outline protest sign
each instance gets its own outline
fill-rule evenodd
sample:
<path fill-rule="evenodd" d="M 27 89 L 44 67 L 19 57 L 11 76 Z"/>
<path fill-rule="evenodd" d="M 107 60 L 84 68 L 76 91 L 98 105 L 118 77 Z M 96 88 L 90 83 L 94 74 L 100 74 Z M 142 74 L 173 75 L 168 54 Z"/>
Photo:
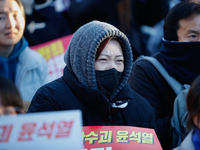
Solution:
<path fill-rule="evenodd" d="M 162 148 L 155 132 L 153 129 L 136 127 L 124 126 L 93 126 L 89 127 L 83 127 L 83 140 L 84 150 L 162 150 Z"/>
<path fill-rule="evenodd" d="M 83 150 L 82 139 L 82 125 L 81 110 L 71 110 L 69 111 L 59 111 L 39 113 L 21 114 L 14 116 L 4 116 L 0 118 L 0 150 Z"/>
<path fill-rule="evenodd" d="M 64 54 L 72 37 L 72 35 L 68 35 L 61 38 L 60 38 L 47 42 L 35 46 L 29 47 L 32 49 L 38 52 L 44 57 L 46 61 L 48 66 L 49 80 L 51 81 L 60 77 L 63 75 L 63 70 L 65 66 L 64 58 Z"/>

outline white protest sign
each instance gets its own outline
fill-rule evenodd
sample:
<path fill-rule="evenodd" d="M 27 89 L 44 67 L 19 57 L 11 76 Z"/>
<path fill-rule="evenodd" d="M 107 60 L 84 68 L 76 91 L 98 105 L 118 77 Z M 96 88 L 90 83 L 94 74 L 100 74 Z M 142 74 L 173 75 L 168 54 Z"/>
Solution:
<path fill-rule="evenodd" d="M 22 114 L 15 116 L 4 116 L 0 117 L 0 150 L 83 150 L 82 141 L 82 119 L 80 110 L 71 110 L 69 111 L 58 111 L 50 112 L 34 113 Z"/>

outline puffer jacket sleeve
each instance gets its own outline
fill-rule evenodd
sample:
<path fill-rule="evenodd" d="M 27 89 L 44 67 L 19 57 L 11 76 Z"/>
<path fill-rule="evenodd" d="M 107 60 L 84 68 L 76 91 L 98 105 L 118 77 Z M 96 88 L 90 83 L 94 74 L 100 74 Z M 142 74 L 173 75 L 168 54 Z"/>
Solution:
<path fill-rule="evenodd" d="M 15 83 L 16 85 L 19 90 L 23 100 L 27 101 L 31 101 L 36 91 L 43 85 L 49 82 L 48 71 L 48 67 L 45 60 L 43 56 L 37 52 L 33 50 L 32 50 L 27 46 L 21 53 L 19 57 L 19 63 L 17 64 L 16 71 Z"/>
<path fill-rule="evenodd" d="M 132 108 L 136 109 L 136 112 L 135 112 L 138 116 L 139 112 L 141 114 L 143 114 L 144 118 L 148 120 L 149 121 L 142 123 L 145 125 L 139 125 L 147 128 L 151 128 L 154 129 L 157 134 L 157 131 L 156 120 L 154 108 L 150 105 L 148 101 L 146 100 L 140 95 L 134 91 L 132 91 L 132 92 L 134 96 L 133 101 L 133 105 L 136 105 Z"/>
<path fill-rule="evenodd" d="M 38 89 L 33 98 L 29 107 L 28 112 L 28 113 L 35 112 L 55 111 L 67 109 L 65 104 L 63 103 L 68 101 L 64 98 L 66 97 L 71 98 L 70 95 L 72 95 L 68 92 L 66 91 L 69 91 L 68 87 L 63 80 L 62 77 L 55 80 L 44 85 L 40 88 Z M 66 94 L 66 96 L 63 95 Z M 70 102 L 69 103 L 70 105 Z"/>
<path fill-rule="evenodd" d="M 28 110 L 29 114 L 31 112 L 37 112 L 52 111 L 67 110 L 78 109 L 80 105 L 80 103 L 79 101 L 74 94 L 69 88 L 65 82 L 63 81 L 62 77 L 59 78 L 46 84 L 37 90 L 31 102 L 30 106 Z"/>
<path fill-rule="evenodd" d="M 34 96 L 29 107 L 28 112 L 28 113 L 35 112 L 41 112 L 50 111 L 54 111 L 56 110 L 55 103 L 51 94 L 51 92 L 52 92 L 54 91 L 49 91 L 47 87 L 45 86 L 44 86 L 39 89 L 38 90 Z"/>

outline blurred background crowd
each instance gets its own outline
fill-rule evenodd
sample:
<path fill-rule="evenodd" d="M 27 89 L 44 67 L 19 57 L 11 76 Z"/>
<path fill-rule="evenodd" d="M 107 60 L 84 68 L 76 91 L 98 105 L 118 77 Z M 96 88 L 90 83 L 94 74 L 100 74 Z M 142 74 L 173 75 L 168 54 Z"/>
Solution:
<path fill-rule="evenodd" d="M 19 23 L 21 27 L 17 42 L 9 41 L 12 42 L 8 47 L 4 46 L 7 41 L 0 41 L 0 49 L 6 49 L 6 53 L 0 51 L 0 78 L 0 107 L 4 108 L 0 110 L 0 114 L 16 114 L 13 112 L 20 112 L 18 113 L 26 112 L 35 93 L 40 87 L 48 82 L 47 66 L 44 59 L 35 52 L 30 51 L 29 47 L 34 46 L 75 33 L 80 27 L 94 20 L 97 20 L 108 23 L 116 27 L 126 35 L 130 43 L 134 62 L 140 55 L 151 56 L 159 52 L 162 43 L 162 39 L 164 35 L 163 28 L 165 22 L 165 18 L 171 8 L 182 1 L 187 1 L 200 2 L 199 0 L 21 0 L 24 7 L 24 12 L 22 12 L 24 18 L 20 18 Z M 9 31 L 6 36 L 11 36 Z M 7 26 L 13 24 L 10 21 Z M 14 105 L 13 109 L 9 107 Z"/>
<path fill-rule="evenodd" d="M 46 42 L 66 35 L 73 34 L 78 28 L 84 24 L 93 20 L 97 20 L 110 23 L 118 28 L 127 35 L 131 43 L 133 51 L 133 55 L 134 59 L 141 55 L 151 55 L 155 53 L 159 50 L 161 40 L 163 36 L 163 30 L 164 18 L 168 12 L 170 8 L 177 4 L 180 0 L 115 0 L 48 0 L 22 0 L 23 4 L 25 8 L 26 18 L 26 26 L 24 35 L 27 40 L 31 46 Z"/>

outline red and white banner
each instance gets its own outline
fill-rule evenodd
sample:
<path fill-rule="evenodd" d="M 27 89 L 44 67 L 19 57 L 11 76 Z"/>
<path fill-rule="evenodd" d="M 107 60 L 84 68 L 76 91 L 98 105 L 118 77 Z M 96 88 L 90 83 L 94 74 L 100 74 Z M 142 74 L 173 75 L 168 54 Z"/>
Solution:
<path fill-rule="evenodd" d="M 63 75 L 63 70 L 66 64 L 65 65 L 64 58 L 64 54 L 72 37 L 72 35 L 70 35 L 60 38 L 47 42 L 35 46 L 29 47 L 34 50 L 35 50 L 41 54 L 42 54 L 46 61 L 47 61 L 49 76 L 50 81 L 51 81 L 60 77 Z"/>
<path fill-rule="evenodd" d="M 0 150 L 69 150 L 83 150 L 82 139 L 82 122 L 81 111 L 77 110 L 72 110 L 70 111 L 57 111 L 51 112 L 23 114 L 15 116 L 6 116 L 0 117 Z"/>
<path fill-rule="evenodd" d="M 154 130 L 152 129 L 136 127 L 124 126 L 93 126 L 89 127 L 83 127 L 83 140 L 84 150 L 162 150 L 162 148 L 160 144 L 156 134 Z"/>

